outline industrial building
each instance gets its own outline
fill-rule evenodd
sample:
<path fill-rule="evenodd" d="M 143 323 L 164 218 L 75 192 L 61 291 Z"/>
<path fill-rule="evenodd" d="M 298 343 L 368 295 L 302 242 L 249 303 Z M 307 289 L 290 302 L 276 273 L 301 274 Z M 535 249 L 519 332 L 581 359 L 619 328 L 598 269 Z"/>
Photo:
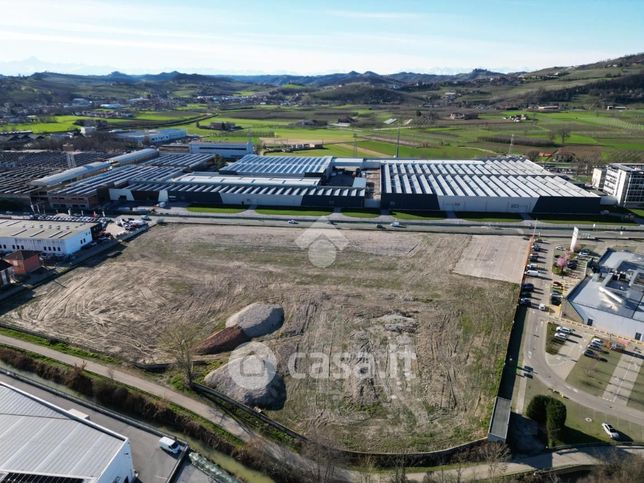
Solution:
<path fill-rule="evenodd" d="M 132 142 L 139 145 L 150 144 L 159 144 L 169 142 L 187 137 L 187 133 L 185 129 L 161 129 L 157 130 L 139 130 L 127 131 L 115 130 L 111 132 L 116 138 Z"/>
<path fill-rule="evenodd" d="M 457 211 L 540 213 L 597 213 L 600 209 L 600 197 L 577 186 L 522 157 L 507 156 L 477 160 L 453 161 L 436 161 L 288 156 L 270 156 L 246 155 L 242 159 L 228 164 L 215 172 L 194 172 L 170 178 L 161 183 L 148 179 L 130 183 L 122 188 L 109 190 L 112 201 L 123 200 L 145 202 L 187 202 L 216 204 L 372 208 L 436 211 Z"/>
<path fill-rule="evenodd" d="M 92 242 L 100 225 L 93 223 L 84 223 L 14 219 L 0 219 L 0 252 L 8 253 L 20 250 L 28 250 L 40 252 L 46 255 L 64 256 L 73 254 Z"/>
<path fill-rule="evenodd" d="M 44 481 L 74 483 L 88 482 L 103 483 L 132 483 L 136 477 L 133 466 L 131 445 L 128 438 L 96 424 L 76 412 L 66 410 L 0 381 L 0 481 L 19 482 L 29 482 Z"/>
<path fill-rule="evenodd" d="M 615 163 L 607 165 L 605 168 L 597 168 L 593 171 L 592 186 L 601 190 L 614 199 L 619 206 L 638 206 L 644 204 L 644 165 L 640 164 L 625 164 Z"/>
<path fill-rule="evenodd" d="M 40 252 L 29 250 L 24 250 L 20 249 L 8 254 L 4 258 L 5 262 L 11 265 L 15 274 L 20 276 L 27 275 L 36 271 L 42 267 L 42 262 Z"/>
<path fill-rule="evenodd" d="M 248 154 L 254 154 L 254 147 L 250 141 L 246 143 L 212 142 L 192 142 L 188 144 L 189 152 L 193 154 L 208 154 L 216 156 L 226 160 L 232 160 L 241 158 Z"/>
<path fill-rule="evenodd" d="M 562 307 L 562 312 L 566 317 L 615 335 L 640 341 L 644 339 L 644 256 L 632 252 L 608 250 L 599 260 L 597 270 L 592 277 L 586 277 L 569 294 Z"/>
<path fill-rule="evenodd" d="M 479 160 L 460 161 L 386 161 L 382 163 L 381 184 L 381 208 L 389 208 L 426 210 L 519 213 L 591 213 L 600 211 L 600 197 L 572 184 L 563 178 L 552 174 L 536 164 L 524 158 L 506 156 Z"/>

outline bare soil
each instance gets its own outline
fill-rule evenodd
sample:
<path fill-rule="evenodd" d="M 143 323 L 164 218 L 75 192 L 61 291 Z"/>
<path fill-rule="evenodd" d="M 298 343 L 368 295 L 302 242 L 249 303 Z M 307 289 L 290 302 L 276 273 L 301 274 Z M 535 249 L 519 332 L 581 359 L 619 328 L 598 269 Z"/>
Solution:
<path fill-rule="evenodd" d="M 131 360 L 156 361 L 167 358 L 159 342 L 169 327 L 188 319 L 205 338 L 223 325 L 227 317 L 253 302 L 278 303 L 285 309 L 285 322 L 279 330 L 261 339 L 277 354 L 278 372 L 285 377 L 287 400 L 283 409 L 269 413 L 293 429 L 352 449 L 388 451 L 435 449 L 485 436 L 506 347 L 518 290 L 517 284 L 454 273 L 454 268 L 476 241 L 469 236 L 339 230 L 348 243 L 330 267 L 320 269 L 311 263 L 307 252 L 294 242 L 304 230 L 295 228 L 177 225 L 157 227 L 131 242 L 122 255 L 93 267 L 79 268 L 36 290 L 33 299 L 0 316 L 0 320 Z M 320 372 L 320 353 L 330 357 L 342 352 L 352 371 L 335 378 L 310 377 Z M 523 251 L 521 238 L 510 238 L 517 243 L 505 242 L 512 250 Z M 293 364 L 297 378 L 288 369 L 289 358 L 296 352 L 300 353 Z M 502 256 L 499 251 L 481 250 L 482 256 Z M 355 369 L 375 366 L 377 370 L 358 373 Z"/>

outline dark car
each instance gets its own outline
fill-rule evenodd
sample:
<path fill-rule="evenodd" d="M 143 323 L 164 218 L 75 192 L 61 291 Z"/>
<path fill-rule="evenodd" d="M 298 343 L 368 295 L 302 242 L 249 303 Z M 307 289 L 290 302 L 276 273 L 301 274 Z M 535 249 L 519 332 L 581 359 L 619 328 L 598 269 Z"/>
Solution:
<path fill-rule="evenodd" d="M 521 288 L 523 292 L 524 291 L 533 291 L 534 289 L 534 284 L 530 283 L 524 283 Z"/>

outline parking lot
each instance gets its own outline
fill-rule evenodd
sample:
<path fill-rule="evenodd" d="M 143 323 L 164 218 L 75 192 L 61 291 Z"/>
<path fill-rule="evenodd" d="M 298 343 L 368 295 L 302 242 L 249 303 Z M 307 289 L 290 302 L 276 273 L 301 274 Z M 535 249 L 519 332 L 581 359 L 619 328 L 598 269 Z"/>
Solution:
<path fill-rule="evenodd" d="M 109 429 L 129 438 L 131 446 L 134 466 L 141 482 L 158 482 L 167 480 L 176 462 L 176 457 L 162 450 L 159 446 L 159 438 L 157 434 L 140 429 L 115 418 L 111 417 L 82 405 L 76 403 L 15 379 L 4 374 L 0 374 L 0 381 L 11 385 L 67 410 L 72 408 L 88 415 L 90 420 Z"/>

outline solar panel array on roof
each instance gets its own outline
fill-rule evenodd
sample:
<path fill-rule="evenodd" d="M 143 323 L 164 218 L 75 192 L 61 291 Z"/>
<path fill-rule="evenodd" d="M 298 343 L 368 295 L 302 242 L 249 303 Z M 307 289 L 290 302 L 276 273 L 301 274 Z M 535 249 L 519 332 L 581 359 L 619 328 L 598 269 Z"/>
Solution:
<path fill-rule="evenodd" d="M 72 183 L 64 187 L 50 192 L 51 194 L 58 195 L 62 194 L 67 195 L 87 195 L 95 193 L 99 188 L 120 187 L 125 187 L 129 182 L 146 181 L 164 181 L 178 175 L 182 172 L 182 168 L 172 167 L 142 166 L 127 166 L 119 168 L 114 168 L 107 172 L 99 175 Z"/>
<path fill-rule="evenodd" d="M 330 156 L 320 157 L 290 156 L 266 156 L 254 155 L 248 154 L 238 161 L 232 163 L 221 169 L 221 172 L 241 174 L 257 175 L 308 176 L 315 175 L 320 176 L 324 174 L 329 167 L 332 159 Z"/>
<path fill-rule="evenodd" d="M 141 163 L 141 165 L 153 166 L 178 167 L 193 169 L 206 165 L 214 156 L 211 154 L 196 154 L 174 153 L 162 153 L 157 157 Z"/>
<path fill-rule="evenodd" d="M 383 193 L 400 194 L 435 194 L 439 196 L 493 197 L 528 197 L 553 196 L 592 197 L 596 196 L 558 176 L 554 175 L 532 162 L 523 158 L 494 158 L 480 161 L 397 161 L 385 162 L 382 166 L 382 185 Z"/>

